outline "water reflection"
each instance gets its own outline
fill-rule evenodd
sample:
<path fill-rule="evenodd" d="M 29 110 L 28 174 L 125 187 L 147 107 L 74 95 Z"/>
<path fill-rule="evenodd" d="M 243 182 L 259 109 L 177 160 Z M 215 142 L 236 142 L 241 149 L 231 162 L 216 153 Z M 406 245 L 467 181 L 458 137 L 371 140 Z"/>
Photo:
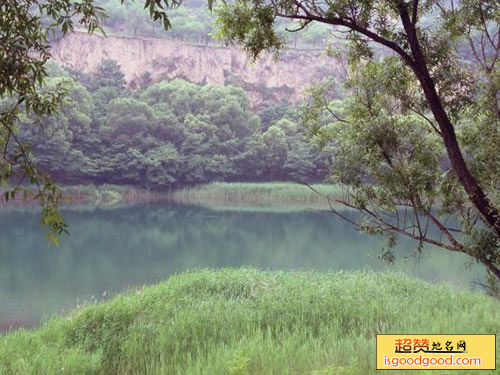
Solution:
<path fill-rule="evenodd" d="M 37 213 L 31 210 L 2 210 L 0 214 L 0 331 L 11 323 L 23 326 L 37 324 L 40 319 L 73 308 L 80 300 L 101 300 L 104 294 L 110 295 L 128 287 L 156 282 L 174 273 L 194 268 L 236 266 L 246 265 L 266 269 L 357 269 L 367 267 L 379 270 L 401 270 L 426 279 L 449 282 L 459 287 L 466 287 L 484 275 L 483 269 L 476 265 L 464 272 L 466 258 L 435 249 L 428 251 L 417 265 L 413 262 L 404 262 L 401 256 L 393 268 L 377 259 L 381 245 L 380 239 L 359 234 L 347 223 L 328 213 L 312 212 L 288 213 L 217 211 L 199 207 L 164 205 L 146 205 L 114 209 L 82 209 L 66 211 L 65 217 L 70 225 L 71 236 L 62 238 L 61 249 L 48 249 Z M 416 244 L 409 242 L 400 242 L 399 254 L 406 257 Z"/>

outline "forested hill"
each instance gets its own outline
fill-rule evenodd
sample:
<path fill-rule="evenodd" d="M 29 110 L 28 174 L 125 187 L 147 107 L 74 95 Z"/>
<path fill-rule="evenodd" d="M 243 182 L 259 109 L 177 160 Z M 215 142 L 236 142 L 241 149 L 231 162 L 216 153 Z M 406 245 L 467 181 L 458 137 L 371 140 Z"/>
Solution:
<path fill-rule="evenodd" d="M 77 32 L 54 42 L 52 53 L 55 60 L 59 65 L 87 73 L 95 72 L 102 61 L 108 59 L 115 60 L 119 65 L 129 86 L 138 86 L 146 75 L 151 82 L 181 78 L 197 84 L 213 83 L 218 84 L 235 84 L 245 89 L 255 107 L 272 102 L 277 103 L 284 99 L 291 102 L 296 102 L 303 97 L 304 90 L 313 82 L 341 75 L 341 65 L 334 59 L 326 56 L 323 48 L 290 48 L 282 52 L 279 61 L 274 61 L 271 55 L 262 56 L 254 64 L 247 55 L 236 48 L 218 46 L 212 43 L 203 45 L 187 41 L 156 37 L 114 35 L 111 33 L 106 37 L 95 35 L 90 36 L 83 32 Z"/>
<path fill-rule="evenodd" d="M 237 47 L 226 47 L 212 37 L 213 16 L 202 1 L 191 3 L 191 8 L 180 7 L 170 11 L 172 29 L 163 32 L 137 3 L 126 2 L 121 6 L 109 0 L 98 0 L 109 16 L 104 25 L 106 36 L 77 30 L 65 36 L 53 35 L 51 53 L 59 68 L 50 63 L 50 77 L 45 81 L 48 89 L 62 84 L 70 89 L 57 116 L 42 119 L 42 126 L 36 126 L 37 118 L 27 117 L 21 120 L 19 138 L 31 147 L 36 164 L 61 184 L 101 184 L 105 183 L 139 185 L 155 190 L 215 181 L 323 181 L 328 171 L 328 153 L 311 144 L 306 131 L 301 125 L 297 106 L 312 83 L 342 76 L 342 67 L 336 60 L 325 55 L 326 29 L 310 28 L 306 37 L 287 42 L 288 48 L 281 52 L 278 62 L 272 55 L 263 55 L 255 62 Z"/>
<path fill-rule="evenodd" d="M 104 60 L 95 74 L 87 75 L 73 71 L 69 72 L 59 71 L 54 67 L 53 77 L 46 80 L 48 90 L 62 83 L 70 90 L 57 116 L 42 119 L 41 127 L 36 117 L 25 117 L 19 126 L 19 139 L 31 146 L 34 160 L 40 168 L 62 184 L 98 184 L 109 183 L 141 186 L 157 190 L 214 181 L 321 181 L 326 177 L 326 156 L 308 141 L 304 127 L 300 126 L 294 106 L 283 103 L 265 106 L 256 112 L 251 109 L 248 97 L 242 88 L 231 85 L 199 85 L 178 79 L 156 83 L 133 89 L 126 88 L 119 66 L 112 60 Z"/>

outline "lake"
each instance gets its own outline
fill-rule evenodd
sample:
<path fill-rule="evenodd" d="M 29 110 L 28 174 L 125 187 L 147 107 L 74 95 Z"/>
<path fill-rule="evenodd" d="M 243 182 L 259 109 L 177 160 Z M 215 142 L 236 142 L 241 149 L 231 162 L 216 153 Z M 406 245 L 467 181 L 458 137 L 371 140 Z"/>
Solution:
<path fill-rule="evenodd" d="M 468 258 L 438 249 L 425 250 L 419 261 L 405 260 L 416 246 L 415 242 L 403 241 L 398 244 L 398 259 L 393 267 L 378 259 L 383 240 L 358 233 L 347 223 L 330 213 L 311 211 L 289 213 L 238 211 L 220 211 L 202 207 L 161 204 L 151 204 L 116 208 L 80 208 L 63 211 L 70 228 L 70 235 L 61 237 L 61 248 L 47 248 L 46 230 L 40 227 L 37 210 L 0 207 L 0 331 L 12 326 L 35 326 L 54 315 L 64 313 L 82 303 L 100 301 L 120 291 L 157 282 L 173 274 L 192 269 L 249 266 L 261 269 L 291 269 L 344 270 L 369 268 L 377 270 L 402 271 L 427 280 L 450 283 L 458 288 L 474 287 L 474 282 L 484 278 L 484 269 L 476 264 L 466 265 Z"/>

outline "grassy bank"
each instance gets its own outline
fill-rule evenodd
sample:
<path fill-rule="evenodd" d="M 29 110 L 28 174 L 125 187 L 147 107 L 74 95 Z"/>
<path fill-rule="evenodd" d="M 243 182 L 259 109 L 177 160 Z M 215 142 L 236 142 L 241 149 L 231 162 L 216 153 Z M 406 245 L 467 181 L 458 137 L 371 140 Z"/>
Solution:
<path fill-rule="evenodd" d="M 154 202 L 166 199 L 167 194 L 163 192 L 154 191 L 131 186 L 103 184 L 104 185 L 85 185 L 61 186 L 62 196 L 62 206 L 111 206 Z M 5 202 L 4 195 L 4 190 L 0 187 L 0 206 L 38 206 L 40 202 L 29 197 L 25 200 L 22 194 L 19 194 Z M 33 186 L 30 190 L 37 191 Z"/>
<path fill-rule="evenodd" d="M 65 200 L 65 204 L 78 205 L 91 205 L 110 206 L 126 204 L 148 203 L 165 200 L 167 195 L 162 192 L 150 190 L 132 186 L 114 185 L 105 184 L 103 185 L 85 185 L 67 186 L 63 188 Z"/>
<path fill-rule="evenodd" d="M 170 202 L 182 204 L 201 205 L 216 209 L 258 210 L 263 209 L 267 210 L 272 209 L 282 211 L 296 211 L 310 208 L 321 209 L 329 209 L 327 195 L 333 198 L 341 196 L 341 191 L 337 186 L 325 184 L 316 184 L 312 185 L 316 191 L 304 185 L 291 182 L 261 183 L 235 183 L 216 182 L 208 184 L 170 190 L 158 191 L 144 189 L 132 186 L 110 185 L 87 185 L 63 186 L 63 205 L 80 206 L 112 206 L 142 203 L 165 202 Z M 37 205 L 36 201 L 32 200 L 24 201 L 20 194 L 14 199 L 9 200 L 8 205 L 15 206 Z M 0 206 L 6 203 L 0 188 Z"/>
<path fill-rule="evenodd" d="M 375 333 L 498 333 L 500 329 L 500 302 L 468 291 L 457 292 L 446 286 L 436 286 L 400 275 L 368 272 L 317 273 L 311 272 L 263 272 L 251 269 L 225 269 L 220 271 L 199 271 L 175 276 L 158 285 L 120 295 L 105 303 L 87 306 L 73 312 L 69 317 L 56 319 L 35 331 L 15 331 L 0 338 L 0 375 L 44 374 L 89 374 L 208 374 L 212 375 L 277 374 L 332 375 L 375 374 Z"/>
<path fill-rule="evenodd" d="M 333 185 L 323 184 L 313 184 L 312 186 L 316 192 L 307 186 L 296 183 L 288 182 L 260 183 L 232 183 L 217 182 L 203 185 L 191 188 L 179 189 L 170 194 L 170 199 L 179 203 L 203 205 L 215 208 L 233 208 L 238 209 L 247 207 L 260 208 L 284 208 L 288 209 L 303 208 L 310 208 L 327 209 L 329 206 L 327 196 L 334 198 L 341 196 L 341 191 L 339 187 Z"/>

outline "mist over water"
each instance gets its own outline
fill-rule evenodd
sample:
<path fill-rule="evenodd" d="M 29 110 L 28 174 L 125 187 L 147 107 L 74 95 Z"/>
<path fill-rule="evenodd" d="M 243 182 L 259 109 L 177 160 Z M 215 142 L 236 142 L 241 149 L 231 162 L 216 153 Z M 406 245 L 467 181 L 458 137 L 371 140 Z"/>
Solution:
<path fill-rule="evenodd" d="M 23 326 L 35 326 L 42 320 L 65 312 L 86 301 L 100 301 L 120 291 L 157 282 L 173 274 L 198 268 L 212 268 L 250 266 L 265 269 L 347 270 L 368 268 L 385 271 L 402 271 L 427 280 L 450 283 L 458 288 L 474 287 L 474 281 L 483 280 L 485 273 L 483 268 L 475 264 L 466 268 L 467 257 L 433 248 L 425 250 L 418 262 L 403 260 L 415 250 L 416 242 L 399 241 L 396 265 L 390 266 L 377 258 L 383 243 L 382 239 L 357 233 L 348 223 L 329 213 L 310 211 L 292 213 L 221 211 L 193 206 L 154 204 L 108 209 L 73 209 L 64 211 L 64 215 L 70 226 L 70 235 L 61 237 L 61 248 L 47 248 L 44 229 L 39 226 L 39 214 L 34 210 L 2 210 L 0 214 L 0 331 L 10 325 Z"/>

